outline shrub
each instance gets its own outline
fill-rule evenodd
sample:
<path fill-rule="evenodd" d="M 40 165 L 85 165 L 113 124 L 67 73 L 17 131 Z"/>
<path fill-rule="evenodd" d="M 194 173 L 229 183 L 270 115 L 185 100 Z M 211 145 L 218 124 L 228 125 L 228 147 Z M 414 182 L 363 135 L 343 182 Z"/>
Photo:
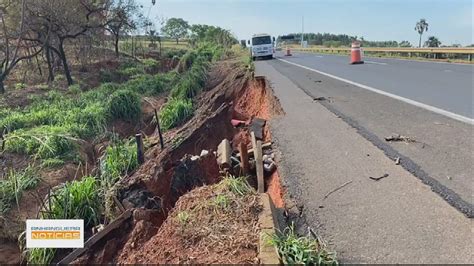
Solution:
<path fill-rule="evenodd" d="M 192 103 L 190 100 L 177 98 L 171 98 L 162 108 L 160 111 L 160 123 L 163 130 L 167 130 L 179 125 L 188 119 L 192 115 L 193 111 Z"/>
<path fill-rule="evenodd" d="M 147 72 L 152 73 L 157 71 L 160 65 L 160 63 L 158 61 L 151 58 L 146 59 L 142 60 L 143 65 L 144 65 L 146 73 Z"/>
<path fill-rule="evenodd" d="M 110 96 L 109 105 L 109 113 L 112 118 L 123 119 L 129 121 L 136 121 L 140 117 L 141 111 L 141 107 L 140 98 L 138 94 L 133 91 L 125 89 L 122 89 L 115 92 Z"/>
<path fill-rule="evenodd" d="M 8 172 L 4 178 L 0 180 L 0 215 L 4 214 L 10 209 L 12 204 L 14 203 L 18 206 L 20 198 L 21 198 L 23 191 L 34 187 L 38 184 L 39 178 L 33 168 L 29 166 L 25 169 L 20 171 L 15 171 L 12 169 Z"/>

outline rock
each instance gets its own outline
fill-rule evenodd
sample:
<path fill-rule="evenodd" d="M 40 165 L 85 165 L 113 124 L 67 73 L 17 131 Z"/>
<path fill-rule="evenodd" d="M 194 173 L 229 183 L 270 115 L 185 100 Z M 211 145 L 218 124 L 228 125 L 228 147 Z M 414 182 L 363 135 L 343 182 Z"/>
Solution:
<path fill-rule="evenodd" d="M 201 157 L 206 156 L 210 153 L 209 152 L 208 150 L 202 150 L 200 154 Z"/>

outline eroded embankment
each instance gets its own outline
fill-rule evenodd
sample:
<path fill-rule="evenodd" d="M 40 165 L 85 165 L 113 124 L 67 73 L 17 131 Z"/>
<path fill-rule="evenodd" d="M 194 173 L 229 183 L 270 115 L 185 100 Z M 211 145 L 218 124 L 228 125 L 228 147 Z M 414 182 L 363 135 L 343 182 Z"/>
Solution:
<path fill-rule="evenodd" d="M 263 78 L 253 78 L 251 74 L 234 62 L 223 62 L 212 68 L 207 82 L 206 89 L 196 100 L 197 109 L 192 119 L 179 128 L 165 134 L 165 148 L 161 151 L 157 139 L 151 138 L 153 147 L 147 151 L 145 163 L 133 175 L 122 180 L 119 187 L 119 199 L 125 208 L 133 210 L 133 218 L 107 236 L 76 261 L 82 263 L 104 263 L 108 262 L 129 263 L 155 263 L 163 261 L 139 261 L 132 258 L 139 258 L 143 248 L 150 239 L 158 237 L 160 227 L 180 197 L 195 187 L 214 184 L 220 181 L 222 176 L 213 151 L 223 139 L 231 140 L 232 147 L 236 148 L 242 142 L 248 145 L 250 141 L 248 127 L 234 127 L 229 121 L 236 119 L 249 122 L 255 117 L 267 120 L 274 116 L 282 113 L 282 109 Z M 276 170 L 267 179 L 266 186 L 277 207 L 283 207 L 282 192 Z M 271 135 L 266 123 L 263 128 L 263 142 L 271 141 Z M 203 150 L 209 151 L 207 155 L 193 158 L 192 155 L 200 155 Z M 256 255 L 248 252 L 249 258 Z M 230 261 L 220 261 L 225 264 Z"/>

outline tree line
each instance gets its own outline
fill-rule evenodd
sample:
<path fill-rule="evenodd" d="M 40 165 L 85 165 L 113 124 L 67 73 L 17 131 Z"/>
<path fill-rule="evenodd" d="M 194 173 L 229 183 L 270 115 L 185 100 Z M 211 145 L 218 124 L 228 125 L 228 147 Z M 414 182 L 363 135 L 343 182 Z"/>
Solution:
<path fill-rule="evenodd" d="M 161 35 L 156 30 L 155 22 L 143 15 L 145 8 L 134 0 L 1 0 L 0 5 L 0 94 L 5 92 L 4 82 L 15 67 L 22 61 L 35 59 L 38 64 L 38 70 L 41 71 L 41 64 L 46 64 L 48 71 L 48 83 L 55 80 L 54 62 L 59 62 L 69 86 L 75 82 L 71 75 L 69 55 L 68 51 L 72 49 L 85 49 L 84 41 L 90 46 L 99 45 L 102 40 L 112 39 L 114 44 L 114 51 L 116 56 L 120 56 L 119 45 L 120 39 L 131 34 L 146 34 L 152 42 L 157 41 L 161 44 L 161 36 L 165 36 L 176 39 L 177 44 L 180 38 L 188 37 L 193 42 L 211 40 L 227 46 L 238 42 L 228 30 L 218 27 L 206 25 L 192 25 L 180 18 L 172 18 L 162 21 Z M 156 1 L 152 0 L 150 8 L 155 5 Z"/>
<path fill-rule="evenodd" d="M 344 34 L 316 33 L 303 33 L 303 39 L 310 45 L 320 45 L 328 47 L 333 47 L 350 46 L 353 41 L 358 40 L 364 47 L 412 47 L 412 44 L 408 41 L 404 40 L 400 42 L 394 41 L 369 41 L 364 39 L 364 37 L 352 36 Z M 427 32 L 429 23 L 423 18 L 416 22 L 414 30 L 419 34 L 419 38 L 418 47 L 422 47 L 422 43 L 424 47 L 442 47 L 441 41 L 435 36 L 429 36 L 425 42 L 423 44 L 422 40 L 423 33 Z M 285 41 L 283 42 L 296 44 L 301 41 L 301 33 L 293 33 L 286 35 L 278 36 L 278 42 Z M 453 44 L 452 47 L 460 47 L 461 45 L 457 44 Z M 471 47 L 472 45 L 467 46 Z"/>

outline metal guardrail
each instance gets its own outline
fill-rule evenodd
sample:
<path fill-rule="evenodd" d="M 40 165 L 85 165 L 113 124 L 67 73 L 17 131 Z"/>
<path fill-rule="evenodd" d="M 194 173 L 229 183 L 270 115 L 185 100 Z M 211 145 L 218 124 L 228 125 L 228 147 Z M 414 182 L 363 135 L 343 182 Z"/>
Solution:
<path fill-rule="evenodd" d="M 367 52 L 384 52 L 391 53 L 389 52 L 398 53 L 422 53 L 445 54 L 463 54 L 470 55 L 474 54 L 474 48 L 457 48 L 453 47 L 439 48 L 401 48 L 396 47 L 392 48 L 378 47 L 362 47 L 363 50 Z M 295 50 L 304 51 L 336 51 L 334 52 L 342 51 L 346 51 L 348 52 L 352 49 L 347 47 L 339 48 L 319 47 L 299 48 L 301 47 L 292 46 L 291 48 Z"/>

